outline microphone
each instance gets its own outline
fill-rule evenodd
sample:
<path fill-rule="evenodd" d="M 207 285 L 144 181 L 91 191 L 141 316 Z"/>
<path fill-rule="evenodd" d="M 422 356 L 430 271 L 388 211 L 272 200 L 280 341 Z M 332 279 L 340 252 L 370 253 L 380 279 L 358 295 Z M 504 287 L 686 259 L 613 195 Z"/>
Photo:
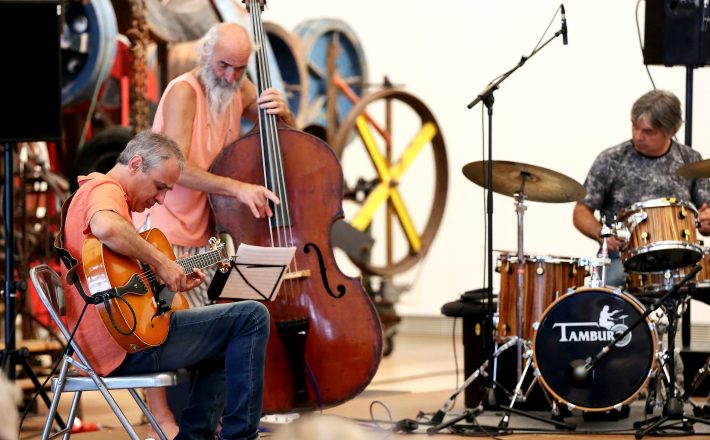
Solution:
<path fill-rule="evenodd" d="M 576 385 L 582 387 L 586 387 L 590 385 L 592 377 L 591 371 L 592 371 L 591 359 L 584 360 L 580 359 L 576 359 L 569 363 L 566 368 L 566 375 L 568 379 Z"/>
<path fill-rule="evenodd" d="M 563 4 L 560 5 L 561 11 L 561 32 L 563 39 L 563 45 L 568 45 L 568 34 L 566 16 L 565 12 L 565 8 Z"/>

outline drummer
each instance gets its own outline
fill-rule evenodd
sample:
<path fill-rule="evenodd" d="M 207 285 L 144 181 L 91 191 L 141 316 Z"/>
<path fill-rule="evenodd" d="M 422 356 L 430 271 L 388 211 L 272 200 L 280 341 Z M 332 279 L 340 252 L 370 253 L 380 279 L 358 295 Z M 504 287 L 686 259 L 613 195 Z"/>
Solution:
<path fill-rule="evenodd" d="M 597 209 L 608 225 L 614 221 L 614 217 L 620 210 L 638 202 L 664 197 L 674 197 L 679 200 L 692 202 L 699 210 L 699 231 L 704 235 L 710 235 L 710 211 L 707 204 L 710 199 L 710 181 L 706 179 L 694 179 L 676 176 L 676 170 L 685 165 L 703 159 L 699 153 L 688 146 L 678 143 L 673 138 L 683 122 L 679 98 L 669 91 L 653 90 L 640 97 L 633 105 L 631 110 L 632 138 L 616 146 L 606 149 L 597 156 L 584 182 L 588 194 L 574 206 L 573 221 L 576 228 L 585 235 L 601 243 L 600 232 L 602 224 L 595 216 Z M 608 237 L 607 242 L 611 264 L 607 269 L 606 285 L 622 286 L 624 281 L 624 270 L 619 258 L 620 242 L 614 237 Z"/>

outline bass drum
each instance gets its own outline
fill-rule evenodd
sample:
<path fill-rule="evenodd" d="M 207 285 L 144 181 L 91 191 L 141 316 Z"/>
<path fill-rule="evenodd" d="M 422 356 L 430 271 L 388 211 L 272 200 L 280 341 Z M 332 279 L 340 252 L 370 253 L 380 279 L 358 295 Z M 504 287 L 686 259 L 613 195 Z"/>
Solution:
<path fill-rule="evenodd" d="M 594 412 L 616 409 L 629 402 L 646 386 L 654 365 L 657 342 L 655 327 L 648 319 L 615 344 L 612 350 L 594 366 L 589 382 L 582 383 L 573 379 L 571 366 L 575 361 L 584 360 L 595 355 L 618 334 L 624 331 L 644 313 L 645 309 L 638 300 L 620 291 L 603 288 L 583 288 L 561 297 L 549 306 L 542 316 L 535 332 L 533 343 L 533 360 L 542 385 L 558 400 L 570 408 Z"/>

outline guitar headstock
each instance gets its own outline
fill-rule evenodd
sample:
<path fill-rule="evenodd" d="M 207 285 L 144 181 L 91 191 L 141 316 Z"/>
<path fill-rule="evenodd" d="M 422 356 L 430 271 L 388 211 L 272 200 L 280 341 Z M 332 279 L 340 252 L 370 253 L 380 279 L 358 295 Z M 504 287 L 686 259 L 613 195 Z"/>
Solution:
<path fill-rule="evenodd" d="M 220 238 L 211 237 L 208 242 L 210 247 L 212 251 L 216 251 L 218 253 L 219 261 L 218 263 L 220 272 L 225 273 L 228 269 L 230 265 L 229 262 L 230 258 L 227 252 L 226 244 L 221 242 Z"/>

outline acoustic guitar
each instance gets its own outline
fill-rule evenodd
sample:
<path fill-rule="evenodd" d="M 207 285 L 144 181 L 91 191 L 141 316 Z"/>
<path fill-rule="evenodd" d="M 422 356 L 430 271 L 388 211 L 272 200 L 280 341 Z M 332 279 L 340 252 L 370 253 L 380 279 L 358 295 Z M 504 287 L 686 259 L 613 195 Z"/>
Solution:
<path fill-rule="evenodd" d="M 170 316 L 175 311 L 189 308 L 187 301 L 181 292 L 170 292 L 150 266 L 138 260 L 113 252 L 92 234 L 85 240 L 82 252 L 84 278 L 85 284 L 92 295 L 110 291 L 109 298 L 97 306 L 100 317 L 111 335 L 119 345 L 129 352 L 136 352 L 150 347 L 159 345 L 167 338 Z M 154 245 L 164 254 L 180 265 L 188 275 L 196 268 L 203 269 L 229 260 L 224 244 L 214 238 L 210 239 L 211 250 L 204 253 L 176 259 L 170 244 L 165 236 L 159 229 L 154 228 L 144 231 L 141 235 L 145 240 Z"/>

